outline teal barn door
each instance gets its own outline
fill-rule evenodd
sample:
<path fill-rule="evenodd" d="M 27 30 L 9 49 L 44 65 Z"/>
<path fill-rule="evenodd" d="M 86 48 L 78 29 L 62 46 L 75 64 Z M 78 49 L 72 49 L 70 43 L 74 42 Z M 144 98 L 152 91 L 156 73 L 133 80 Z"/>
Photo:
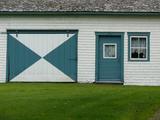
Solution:
<path fill-rule="evenodd" d="M 77 78 L 77 31 L 54 31 L 28 30 L 20 31 L 22 30 L 18 31 L 8 31 L 7 56 L 7 80 L 11 82 L 76 82 Z"/>

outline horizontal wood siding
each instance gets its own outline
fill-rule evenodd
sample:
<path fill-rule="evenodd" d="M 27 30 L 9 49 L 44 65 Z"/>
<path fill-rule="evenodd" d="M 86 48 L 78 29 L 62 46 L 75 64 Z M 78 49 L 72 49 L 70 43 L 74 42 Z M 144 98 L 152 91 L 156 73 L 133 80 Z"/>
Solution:
<path fill-rule="evenodd" d="M 41 17 L 25 16 L 21 17 L 21 16 L 11 16 L 6 17 L 0 17 L 0 32 L 6 32 L 6 30 L 15 29 L 30 29 L 28 30 L 35 29 L 44 30 L 55 29 L 53 30 L 75 29 L 79 30 L 78 37 L 78 82 L 91 82 L 91 83 L 95 81 L 95 41 L 95 32 L 125 32 L 124 45 L 124 84 L 128 85 L 132 84 L 141 85 L 160 85 L 160 17 L 146 17 L 138 16 L 140 17 L 131 16 L 133 17 L 126 16 L 122 17 L 116 16 L 45 16 Z M 128 39 L 127 32 L 151 32 L 150 45 L 150 62 L 134 62 L 128 61 Z M 7 34 L 0 34 L 0 82 L 5 82 L 6 76 L 6 52 Z"/>

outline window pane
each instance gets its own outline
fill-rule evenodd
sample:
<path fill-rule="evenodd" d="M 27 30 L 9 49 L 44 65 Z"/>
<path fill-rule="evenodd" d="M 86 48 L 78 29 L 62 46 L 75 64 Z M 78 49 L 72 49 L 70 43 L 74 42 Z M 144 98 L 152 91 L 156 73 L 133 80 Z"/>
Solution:
<path fill-rule="evenodd" d="M 131 40 L 131 47 L 139 47 L 138 38 L 136 37 L 132 37 Z"/>
<path fill-rule="evenodd" d="M 115 57 L 115 45 L 105 45 L 105 57 Z"/>
<path fill-rule="evenodd" d="M 140 49 L 139 54 L 139 58 L 146 58 L 146 49 Z"/>
<path fill-rule="evenodd" d="M 139 39 L 140 45 L 140 47 L 146 47 L 146 38 L 141 38 Z"/>
<path fill-rule="evenodd" d="M 129 47 L 130 53 L 129 52 L 130 56 L 130 59 L 133 60 L 148 60 L 149 55 L 148 51 L 149 53 L 149 49 L 148 46 L 149 48 L 148 43 L 148 36 L 146 35 L 147 36 L 143 35 L 139 35 L 141 36 L 136 35 L 134 36 L 130 36 L 131 40 L 130 38 L 130 46 L 129 44 L 130 49 Z"/>
<path fill-rule="evenodd" d="M 139 54 L 138 56 L 138 49 L 134 48 L 132 48 L 131 51 L 131 58 L 138 58 Z"/>

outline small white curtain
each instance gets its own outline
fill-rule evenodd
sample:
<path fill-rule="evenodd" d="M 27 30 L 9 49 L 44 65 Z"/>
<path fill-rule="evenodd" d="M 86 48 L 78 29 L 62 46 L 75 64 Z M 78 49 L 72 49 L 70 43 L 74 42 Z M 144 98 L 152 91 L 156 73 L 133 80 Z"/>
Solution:
<path fill-rule="evenodd" d="M 131 47 L 139 47 L 139 45 L 138 38 L 132 38 L 131 41 L 132 39 L 131 43 Z"/>
<path fill-rule="evenodd" d="M 146 47 L 146 38 L 141 38 L 139 39 L 140 45 L 140 47 Z"/>
<path fill-rule="evenodd" d="M 106 45 L 105 48 L 105 56 L 108 57 L 115 57 L 115 45 Z"/>

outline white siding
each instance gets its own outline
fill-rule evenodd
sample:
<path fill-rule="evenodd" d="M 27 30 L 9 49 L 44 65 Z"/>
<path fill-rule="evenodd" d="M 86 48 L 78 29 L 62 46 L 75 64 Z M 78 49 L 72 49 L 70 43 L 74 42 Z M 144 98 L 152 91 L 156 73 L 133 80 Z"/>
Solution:
<path fill-rule="evenodd" d="M 95 41 L 95 32 L 125 32 L 124 49 L 124 84 L 129 85 L 160 85 L 160 17 L 137 17 L 133 16 L 131 17 L 126 16 L 122 17 L 104 16 L 58 16 L 28 17 L 13 16 L 11 17 L 6 17 L 0 18 L 0 32 L 6 32 L 7 29 L 38 29 L 42 30 L 49 29 L 55 30 L 60 29 L 75 29 L 79 30 L 78 39 L 78 82 L 94 82 L 95 80 Z M 128 39 L 127 32 L 151 32 L 150 45 L 150 62 L 128 62 Z M 6 43 L 7 41 L 6 34 L 0 34 L 0 82 L 5 82 L 6 72 Z"/>
<path fill-rule="evenodd" d="M 0 83 L 4 83 L 6 79 L 6 58 L 7 44 L 7 35 L 5 34 L 1 34 L 0 37 Z M 4 30 L 0 29 L 0 32 L 4 32 Z"/>

